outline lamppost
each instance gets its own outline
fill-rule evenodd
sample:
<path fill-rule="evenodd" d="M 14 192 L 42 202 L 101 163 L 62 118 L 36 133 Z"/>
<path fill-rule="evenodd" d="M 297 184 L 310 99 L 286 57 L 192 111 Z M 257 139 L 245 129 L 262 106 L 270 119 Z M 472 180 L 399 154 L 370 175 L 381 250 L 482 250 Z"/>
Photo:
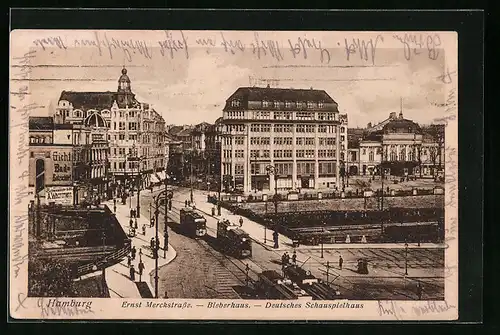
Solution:
<path fill-rule="evenodd" d="M 324 231 L 324 227 L 326 226 L 326 222 L 323 222 L 322 233 L 323 233 L 320 238 L 321 238 L 321 258 L 324 258 L 324 237 L 323 239 Z"/>
<path fill-rule="evenodd" d="M 408 273 L 407 263 L 408 253 L 408 243 L 405 242 L 405 274 L 407 277 Z"/>
<path fill-rule="evenodd" d="M 104 230 L 103 233 L 102 239 L 103 247 L 103 262 L 102 275 L 102 279 L 104 285 L 106 283 L 105 272 L 106 265 L 105 260 L 105 246 L 106 234 Z"/>
<path fill-rule="evenodd" d="M 167 230 L 168 212 L 168 200 L 172 198 L 172 192 L 167 190 L 167 177 L 165 180 L 165 189 L 163 190 L 157 195 L 153 199 L 155 206 L 155 219 L 156 223 L 155 228 L 155 242 L 154 246 L 155 266 L 155 298 L 159 298 L 158 291 L 158 279 L 159 281 L 158 272 L 158 256 L 159 242 L 158 244 L 159 238 L 159 211 L 160 201 L 163 200 L 165 208 L 165 231 Z"/>
<path fill-rule="evenodd" d="M 137 211 L 137 218 L 140 218 L 140 199 L 141 181 L 141 175 L 140 166 L 142 161 L 142 157 L 137 157 L 137 162 L 136 160 L 137 168 Z"/>
<path fill-rule="evenodd" d="M 277 186 L 278 176 L 276 172 L 275 167 L 272 165 L 267 165 L 266 168 L 267 173 L 269 176 L 273 175 L 274 177 L 275 184 L 274 191 L 275 191 L 274 196 L 274 200 L 273 198 L 275 210 L 275 214 L 278 214 L 278 188 Z"/>

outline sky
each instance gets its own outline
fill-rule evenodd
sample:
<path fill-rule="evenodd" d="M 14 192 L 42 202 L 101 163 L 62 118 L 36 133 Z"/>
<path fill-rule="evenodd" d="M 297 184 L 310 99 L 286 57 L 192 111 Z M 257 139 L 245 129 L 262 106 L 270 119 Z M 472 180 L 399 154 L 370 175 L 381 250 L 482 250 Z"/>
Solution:
<path fill-rule="evenodd" d="M 365 127 L 368 122 L 377 123 L 387 118 L 390 112 L 399 112 L 402 98 L 404 117 L 426 125 L 444 115 L 445 92 L 444 85 L 438 78 L 445 72 L 445 50 L 438 48 L 434 57 L 428 57 L 429 49 L 416 47 L 405 58 L 404 44 L 389 34 L 383 34 L 383 42 L 373 34 L 361 41 L 377 43 L 377 48 L 367 48 L 364 54 L 354 47 L 359 40 L 343 33 L 310 33 L 196 32 L 85 32 L 47 33 L 53 38 L 59 37 L 64 48 L 39 35 L 25 34 L 10 41 L 17 41 L 15 50 L 19 56 L 29 46 L 35 55 L 30 60 L 31 67 L 29 89 L 33 100 L 45 107 L 34 111 L 31 115 L 50 115 L 63 90 L 80 91 L 116 91 L 123 66 L 127 68 L 133 92 L 140 101 L 150 103 L 164 118 L 167 124 L 196 124 L 202 122 L 213 122 L 221 115 L 226 99 L 240 86 L 267 86 L 282 88 L 311 88 L 325 90 L 339 105 L 339 112 L 348 114 L 349 127 Z M 148 57 L 131 47 L 132 43 L 148 45 Z M 100 41 L 103 47 L 81 46 L 83 42 Z M 269 46 L 279 46 L 281 56 L 272 56 Z M 103 46 L 110 41 L 122 43 L 122 47 L 112 48 Z M 256 41 L 269 47 L 265 51 L 254 48 Z M 214 42 L 214 46 L 201 46 L 201 38 L 209 45 L 208 37 Z M 14 66 L 11 77 L 18 71 Z M 311 47 L 306 49 L 306 38 Z M 348 55 L 347 50 L 358 51 Z M 321 48 L 313 48 L 323 43 Z"/>

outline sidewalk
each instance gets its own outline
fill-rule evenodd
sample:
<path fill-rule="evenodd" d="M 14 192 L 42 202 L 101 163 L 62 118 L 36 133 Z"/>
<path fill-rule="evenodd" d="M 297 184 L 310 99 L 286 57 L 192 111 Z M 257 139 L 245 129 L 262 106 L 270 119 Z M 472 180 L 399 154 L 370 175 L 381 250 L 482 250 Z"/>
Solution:
<path fill-rule="evenodd" d="M 130 281 L 130 270 L 128 266 L 126 258 L 120 263 L 106 269 L 106 280 L 111 297 L 128 298 L 139 298 L 149 296 L 147 289 L 153 296 L 155 291 L 150 279 L 155 270 L 155 261 L 152 257 L 150 242 L 151 238 L 156 236 L 156 227 L 150 227 L 149 216 L 144 216 L 141 210 L 141 217 L 137 219 L 138 228 L 136 232 L 136 236 L 131 238 L 131 247 L 135 246 L 137 251 L 135 259 L 131 263 L 135 269 L 135 281 Z M 126 205 L 122 205 L 121 201 L 117 201 L 116 217 L 125 232 L 128 233 L 130 227 L 129 223 L 130 217 L 130 199 L 127 199 Z M 160 246 L 158 262 L 159 268 L 171 262 L 176 256 L 176 250 L 169 244 L 165 259 L 164 256 L 163 242 L 163 232 L 161 228 L 159 234 Z M 143 275 L 139 282 L 138 264 L 141 259 L 144 265 Z M 113 211 L 113 200 L 104 203 Z M 146 224 L 146 234 L 142 236 L 142 225 Z M 133 197 L 132 204 L 136 205 L 136 197 Z"/>
<path fill-rule="evenodd" d="M 243 225 L 242 229 L 250 235 L 254 241 L 260 244 L 269 250 L 282 251 L 293 249 L 300 250 L 321 250 L 321 245 L 312 246 L 306 245 L 300 245 L 299 247 L 293 248 L 292 240 L 283 234 L 279 234 L 279 248 L 275 249 L 272 236 L 273 231 L 247 218 L 231 213 L 226 208 L 221 208 L 221 216 L 213 216 L 218 219 L 224 218 L 238 225 L 240 217 L 243 217 Z M 323 244 L 323 250 L 336 249 L 405 249 L 404 243 L 376 243 L 372 244 L 368 243 L 338 243 L 334 244 Z M 211 212 L 214 205 L 207 202 L 207 192 L 197 190 L 192 193 L 197 209 L 206 215 L 211 216 Z M 431 248 L 440 249 L 445 248 L 443 244 L 425 243 L 421 243 L 419 247 L 417 243 L 412 243 L 407 245 L 409 249 L 427 249 Z"/>

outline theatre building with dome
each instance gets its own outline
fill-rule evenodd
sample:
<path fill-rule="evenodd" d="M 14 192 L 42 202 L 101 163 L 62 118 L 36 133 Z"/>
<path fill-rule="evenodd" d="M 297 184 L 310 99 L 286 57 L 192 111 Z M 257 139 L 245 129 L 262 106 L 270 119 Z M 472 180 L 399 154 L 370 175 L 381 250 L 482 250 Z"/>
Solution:
<path fill-rule="evenodd" d="M 375 125 L 370 124 L 364 129 L 350 129 L 348 169 L 349 175 L 372 176 L 382 172 L 386 175 L 402 177 L 429 178 L 439 178 L 443 176 L 445 160 L 444 155 L 444 126 L 438 125 L 421 126 L 417 123 L 405 118 L 401 109 L 399 114 L 391 112 L 388 118 Z"/>
<path fill-rule="evenodd" d="M 52 115 L 48 117 L 30 117 L 30 147 L 63 145 L 71 148 L 72 161 L 71 178 L 63 183 L 65 187 L 71 186 L 73 190 L 73 203 L 81 203 L 84 199 L 90 201 L 109 199 L 126 188 L 133 189 L 149 187 L 153 183 L 164 181 L 166 164 L 165 123 L 161 115 L 153 109 L 151 105 L 138 101 L 131 88 L 131 81 L 125 68 L 123 68 L 119 77 L 117 91 L 94 92 L 62 91 Z M 52 180 L 40 179 L 41 163 L 35 168 L 36 162 L 33 162 L 33 179 L 30 183 L 33 187 L 37 184 L 35 174 L 45 187 L 52 187 Z M 42 191 L 39 185 L 34 193 Z M 44 168 L 52 167 L 51 163 Z"/>

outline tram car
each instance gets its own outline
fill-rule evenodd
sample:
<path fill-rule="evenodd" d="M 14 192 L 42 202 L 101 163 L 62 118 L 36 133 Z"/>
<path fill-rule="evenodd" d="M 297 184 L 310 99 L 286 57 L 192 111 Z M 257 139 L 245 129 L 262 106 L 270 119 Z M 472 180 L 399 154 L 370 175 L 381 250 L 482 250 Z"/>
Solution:
<path fill-rule="evenodd" d="M 192 209 L 188 208 L 182 208 L 180 211 L 180 228 L 183 232 L 192 237 L 199 238 L 204 237 L 207 233 L 206 221 L 205 217 L 198 213 Z"/>
<path fill-rule="evenodd" d="M 289 265 L 284 268 L 284 272 L 285 276 L 302 289 L 315 300 L 329 300 L 340 299 L 340 292 L 326 283 L 317 278 L 309 272 L 296 265 Z"/>
<path fill-rule="evenodd" d="M 266 270 L 259 274 L 259 280 L 257 281 L 256 288 L 259 296 L 265 299 L 288 300 L 312 300 L 312 297 L 297 285 L 290 280 L 285 278 L 273 270 Z"/>
<path fill-rule="evenodd" d="M 241 258 L 247 258 L 252 256 L 252 242 L 250 236 L 243 230 L 238 226 L 234 224 L 227 220 L 222 220 L 217 223 L 217 241 L 222 248 L 230 254 L 236 257 Z"/>

